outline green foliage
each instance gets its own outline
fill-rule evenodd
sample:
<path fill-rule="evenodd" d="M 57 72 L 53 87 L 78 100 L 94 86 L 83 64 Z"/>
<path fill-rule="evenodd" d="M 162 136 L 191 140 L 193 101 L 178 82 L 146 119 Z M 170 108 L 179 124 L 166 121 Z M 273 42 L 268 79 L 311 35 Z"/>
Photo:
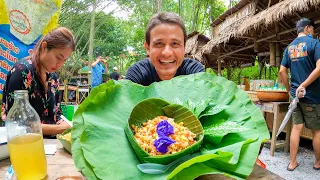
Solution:
<path fill-rule="evenodd" d="M 258 61 L 256 61 L 254 66 L 250 67 L 242 68 L 232 68 L 232 72 L 231 81 L 232 81 L 237 84 L 240 84 L 241 82 L 241 77 L 248 77 L 249 80 L 268 79 L 272 80 L 276 80 L 278 77 L 278 68 L 276 67 L 264 67 L 261 69 L 259 65 Z M 223 77 L 227 78 L 227 70 L 226 67 L 223 71 L 222 69 L 222 75 Z M 262 71 L 261 74 L 261 79 L 260 76 L 260 71 Z"/>
<path fill-rule="evenodd" d="M 211 28 L 210 23 L 222 13 L 226 10 L 226 6 L 222 0 L 178 0 L 156 0 L 152 1 L 130 0 L 118 0 L 117 2 L 124 12 L 131 12 L 128 18 L 122 19 L 114 17 L 113 12 L 107 14 L 102 10 L 109 8 L 111 0 L 95 0 L 98 8 L 95 15 L 94 55 L 94 56 L 101 55 L 106 56 L 110 58 L 109 64 L 109 68 L 117 66 L 123 75 L 132 64 L 137 61 L 146 57 L 146 53 L 143 44 L 145 40 L 145 32 L 149 20 L 153 14 L 160 10 L 174 12 L 180 15 L 184 20 L 188 34 L 196 30 L 205 34 L 211 37 Z M 87 64 L 88 58 L 89 39 L 90 35 L 91 7 L 94 0 L 64 0 L 59 19 L 59 24 L 72 30 L 75 36 L 77 43 L 76 53 L 68 60 L 66 64 L 60 72 L 62 79 L 67 79 L 77 74 L 78 70 Z M 133 52 L 128 52 L 128 47 L 133 48 Z M 121 57 L 124 53 L 125 58 Z M 113 71 L 109 69 L 109 72 Z"/>
<path fill-rule="evenodd" d="M 206 72 L 212 74 L 213 75 L 217 75 L 217 74 L 214 70 L 210 68 L 206 68 Z"/>
<path fill-rule="evenodd" d="M 184 20 L 186 27 L 188 33 L 195 31 L 201 32 L 211 37 L 211 22 L 220 15 L 226 10 L 226 6 L 222 0 L 195 0 L 174 1 L 176 0 L 161 0 L 161 10 L 163 11 L 174 12 L 180 15 Z M 132 43 L 131 45 L 140 52 L 143 51 L 143 43 L 145 39 L 145 30 L 147 26 L 149 20 L 156 11 L 155 5 L 154 1 L 128 0 L 118 0 L 119 4 L 124 8 L 133 10 L 133 13 L 130 15 L 128 24 L 131 26 L 127 26 L 127 32 L 131 34 L 129 42 Z M 179 4 L 180 1 L 181 1 L 182 5 L 180 8 Z"/>

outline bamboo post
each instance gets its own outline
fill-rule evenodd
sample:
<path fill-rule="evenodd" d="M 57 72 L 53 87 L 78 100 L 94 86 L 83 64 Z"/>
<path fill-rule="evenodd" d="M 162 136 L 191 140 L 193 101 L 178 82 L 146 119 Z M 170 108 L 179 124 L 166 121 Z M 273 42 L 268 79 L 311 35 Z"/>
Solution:
<path fill-rule="evenodd" d="M 259 75 L 259 79 L 261 79 L 262 75 L 263 65 L 262 61 L 263 59 L 259 56 L 258 55 L 259 68 L 260 68 Z"/>
<path fill-rule="evenodd" d="M 89 55 L 88 72 L 89 74 L 88 75 L 89 79 L 88 77 L 88 84 L 91 85 L 92 85 L 92 72 L 91 72 L 92 70 L 91 65 L 93 61 L 93 50 L 94 34 L 94 30 L 95 18 L 95 14 L 96 2 L 97 1 L 93 0 L 92 6 L 93 6 L 91 17 L 90 31 L 89 40 Z"/>
<path fill-rule="evenodd" d="M 280 67 L 281 59 L 281 50 L 280 43 L 276 43 L 276 67 L 280 68 L 278 67 Z"/>
<path fill-rule="evenodd" d="M 267 72 L 267 68 L 268 67 L 264 66 L 264 79 L 266 79 L 267 75 L 266 77 Z"/>
<path fill-rule="evenodd" d="M 218 58 L 218 76 L 221 76 L 221 58 Z"/>
<path fill-rule="evenodd" d="M 269 79 L 271 79 L 271 77 L 272 71 L 271 73 L 272 67 L 269 67 Z"/>
<path fill-rule="evenodd" d="M 230 80 L 231 80 L 231 66 L 229 62 L 227 65 L 227 79 Z"/>
<path fill-rule="evenodd" d="M 276 38 L 278 42 L 276 44 L 276 67 L 279 68 L 281 63 L 282 55 L 281 48 L 281 44 L 279 42 L 281 39 L 279 32 L 280 31 L 279 28 L 278 24 L 275 24 L 276 36 L 277 34 Z"/>
<path fill-rule="evenodd" d="M 255 34 L 254 43 L 254 52 L 257 53 L 259 52 L 258 47 L 259 49 L 259 45 L 257 41 L 257 34 Z"/>
<path fill-rule="evenodd" d="M 270 66 L 275 66 L 276 64 L 275 60 L 276 62 L 276 48 L 275 43 L 271 43 L 273 42 L 269 43 L 270 51 L 270 61 L 269 62 Z"/>

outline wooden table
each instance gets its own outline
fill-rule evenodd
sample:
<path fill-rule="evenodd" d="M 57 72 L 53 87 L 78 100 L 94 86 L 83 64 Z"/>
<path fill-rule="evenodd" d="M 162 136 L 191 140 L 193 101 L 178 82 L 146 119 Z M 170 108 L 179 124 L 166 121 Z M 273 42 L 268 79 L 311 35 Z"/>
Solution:
<path fill-rule="evenodd" d="M 76 177 L 80 180 L 84 179 L 81 173 L 78 172 L 74 164 L 74 162 L 70 154 L 65 150 L 63 148 L 60 142 L 56 139 L 45 139 L 44 142 L 46 144 L 57 144 L 57 152 L 52 156 L 48 156 L 47 159 L 47 170 L 48 174 L 47 176 L 47 180 L 55 180 L 62 177 L 67 176 L 71 176 Z M 10 162 L 9 158 L 4 160 L 0 161 L 0 179 L 4 179 L 3 178 L 10 164 Z"/>
<path fill-rule="evenodd" d="M 48 170 L 48 174 L 47 178 L 48 180 L 65 179 L 61 177 L 71 176 L 75 179 L 81 180 L 86 179 L 77 171 L 72 158 L 70 154 L 62 148 L 62 146 L 58 140 L 54 139 L 45 139 L 45 144 L 57 144 L 57 151 L 55 155 L 47 157 Z M 265 169 L 264 169 L 257 165 L 255 165 L 252 173 L 248 178 L 248 180 L 282 180 L 283 178 Z M 4 179 L 3 178 L 10 164 L 9 159 L 5 159 L 0 161 L 0 179 Z M 199 180 L 210 180 L 212 179 L 222 180 L 230 179 L 219 175 L 203 175 L 196 179 Z"/>
<path fill-rule="evenodd" d="M 260 102 L 260 104 L 258 105 L 263 113 L 266 120 L 267 121 L 269 120 L 265 117 L 267 117 L 265 113 L 272 113 L 273 115 L 272 130 L 272 134 L 270 142 L 270 156 L 274 156 L 275 149 L 281 147 L 285 147 L 285 152 L 289 152 L 290 138 L 291 130 L 292 126 L 292 122 L 291 117 L 287 124 L 284 130 L 286 133 L 285 142 L 281 143 L 277 142 L 277 137 L 276 135 L 283 120 L 288 110 L 288 108 L 290 104 L 289 102 Z"/>

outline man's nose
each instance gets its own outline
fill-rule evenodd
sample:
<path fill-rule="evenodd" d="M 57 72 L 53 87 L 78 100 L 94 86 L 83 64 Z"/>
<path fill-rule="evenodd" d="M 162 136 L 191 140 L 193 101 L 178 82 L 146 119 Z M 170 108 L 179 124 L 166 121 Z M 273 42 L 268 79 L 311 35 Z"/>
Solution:
<path fill-rule="evenodd" d="M 56 66 L 59 70 L 63 65 L 65 63 L 61 62 L 63 63 L 58 62 L 56 65 Z"/>
<path fill-rule="evenodd" d="M 163 50 L 162 53 L 163 56 L 171 56 L 173 54 L 173 50 L 171 46 L 170 45 L 166 45 Z"/>

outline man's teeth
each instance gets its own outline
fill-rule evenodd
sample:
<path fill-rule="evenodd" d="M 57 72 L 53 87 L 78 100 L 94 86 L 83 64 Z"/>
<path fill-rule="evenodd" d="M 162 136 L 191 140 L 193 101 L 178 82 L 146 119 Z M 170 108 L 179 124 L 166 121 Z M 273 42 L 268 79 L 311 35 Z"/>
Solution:
<path fill-rule="evenodd" d="M 160 63 L 163 64 L 168 64 L 176 62 L 174 60 L 172 61 L 161 61 L 160 59 Z"/>

